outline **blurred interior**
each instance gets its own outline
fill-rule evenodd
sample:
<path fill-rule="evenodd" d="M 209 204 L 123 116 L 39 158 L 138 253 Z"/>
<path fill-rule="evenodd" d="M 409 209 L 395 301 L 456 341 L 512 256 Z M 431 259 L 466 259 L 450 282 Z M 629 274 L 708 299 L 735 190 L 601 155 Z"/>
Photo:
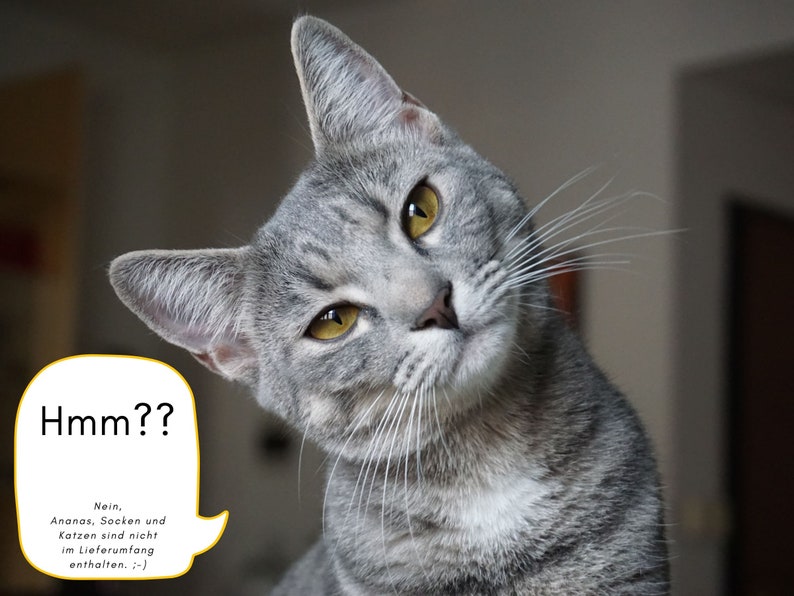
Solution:
<path fill-rule="evenodd" d="M 794 421 L 791 379 L 783 377 L 792 355 L 794 289 L 794 3 L 690 0 L 675 3 L 409 0 L 211 0 L 0 0 L 0 433 L 0 595 L 184 593 L 199 594 L 263 594 L 286 565 L 308 547 L 321 532 L 322 456 L 307 446 L 298 471 L 300 440 L 257 406 L 244 389 L 215 378 L 187 355 L 159 340 L 118 303 L 105 277 L 110 259 L 131 249 L 239 246 L 266 220 L 312 153 L 288 43 L 291 19 L 305 11 L 329 19 L 379 59 L 399 84 L 441 115 L 466 141 L 512 176 L 528 201 L 535 204 L 581 170 L 602 163 L 598 179 L 567 190 L 540 215 L 541 222 L 573 207 L 614 174 L 610 193 L 639 189 L 658 197 L 633 203 L 623 217 L 628 226 L 681 231 L 622 245 L 633 258 L 626 271 L 590 271 L 581 279 L 579 325 L 598 362 L 635 403 L 657 447 L 668 502 L 676 595 L 783 594 L 794 582 L 791 516 L 782 508 L 793 500 L 791 440 L 783 440 Z M 132 354 L 164 360 L 185 375 L 196 397 L 201 445 L 201 514 L 231 511 L 225 535 L 181 578 L 156 582 L 64 582 L 37 572 L 23 560 L 17 537 L 13 487 L 13 431 L 16 407 L 27 383 L 47 362 L 82 352 Z"/>

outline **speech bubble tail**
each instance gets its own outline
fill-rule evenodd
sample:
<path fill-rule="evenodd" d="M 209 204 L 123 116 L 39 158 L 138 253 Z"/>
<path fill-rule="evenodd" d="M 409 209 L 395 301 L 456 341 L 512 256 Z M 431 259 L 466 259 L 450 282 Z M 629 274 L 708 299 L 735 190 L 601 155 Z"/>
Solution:
<path fill-rule="evenodd" d="M 205 552 L 214 546 L 220 539 L 225 529 L 228 519 L 228 511 L 224 511 L 213 517 L 196 516 L 197 523 L 193 525 L 193 529 L 192 548 L 194 552 L 194 556 Z"/>

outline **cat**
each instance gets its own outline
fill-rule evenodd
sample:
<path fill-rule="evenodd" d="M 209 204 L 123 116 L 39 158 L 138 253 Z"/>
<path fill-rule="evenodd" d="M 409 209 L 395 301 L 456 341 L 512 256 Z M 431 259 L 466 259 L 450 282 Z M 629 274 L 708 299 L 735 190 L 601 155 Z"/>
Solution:
<path fill-rule="evenodd" d="M 662 502 L 653 451 L 635 412 L 599 370 L 553 304 L 547 278 L 562 267 L 587 267 L 595 262 L 554 237 L 563 229 L 609 208 L 609 202 L 593 199 L 549 225 L 535 228 L 531 211 L 507 177 L 463 142 L 416 98 L 400 89 L 378 62 L 331 24 L 307 15 L 294 22 L 290 41 L 316 154 L 270 220 L 242 248 L 182 251 L 136 251 L 114 259 L 108 274 L 120 299 L 162 338 L 186 349 L 211 370 L 252 387 L 261 406 L 276 413 L 329 454 L 322 538 L 283 578 L 275 594 L 666 594 L 669 582 Z"/>

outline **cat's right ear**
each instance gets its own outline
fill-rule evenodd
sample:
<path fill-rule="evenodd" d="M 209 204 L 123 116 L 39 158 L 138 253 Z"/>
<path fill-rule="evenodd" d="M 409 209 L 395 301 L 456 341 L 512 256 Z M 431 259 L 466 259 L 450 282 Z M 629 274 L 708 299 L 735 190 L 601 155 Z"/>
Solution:
<path fill-rule="evenodd" d="M 232 380 L 250 381 L 256 370 L 256 357 L 251 343 L 242 330 L 244 264 L 247 254 L 247 248 L 182 251 L 137 251 L 120 256 L 111 263 L 109 274 L 111 283 L 122 302 L 164 339 L 189 351 L 208 368 Z"/>
<path fill-rule="evenodd" d="M 387 72 L 375 59 L 338 29 L 322 20 L 307 15 L 296 20 L 293 26 L 291 42 L 294 61 L 300 83 L 316 153 L 320 153 L 329 146 L 344 145 L 376 132 L 381 135 L 409 131 L 433 139 L 442 133 L 438 117 L 412 96 L 402 91 Z"/>

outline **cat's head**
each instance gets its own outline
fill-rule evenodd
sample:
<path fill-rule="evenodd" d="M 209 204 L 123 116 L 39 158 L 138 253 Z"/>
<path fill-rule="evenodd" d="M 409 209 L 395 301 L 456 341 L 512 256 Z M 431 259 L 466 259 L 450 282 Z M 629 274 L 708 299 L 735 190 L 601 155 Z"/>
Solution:
<path fill-rule="evenodd" d="M 352 433 L 372 434 L 386 417 L 399 427 L 415 416 L 444 417 L 475 402 L 492 387 L 512 349 L 521 309 L 505 256 L 517 245 L 516 230 L 525 225 L 526 208 L 505 176 L 458 139 L 429 109 L 400 89 L 376 61 L 334 27 L 313 17 L 302 17 L 293 26 L 292 49 L 310 125 L 316 155 L 271 219 L 256 233 L 250 245 L 237 249 L 133 252 L 115 259 L 110 269 L 111 282 L 124 303 L 164 339 L 185 348 L 216 373 L 252 385 L 262 406 L 277 412 L 329 449 L 340 448 Z"/>

